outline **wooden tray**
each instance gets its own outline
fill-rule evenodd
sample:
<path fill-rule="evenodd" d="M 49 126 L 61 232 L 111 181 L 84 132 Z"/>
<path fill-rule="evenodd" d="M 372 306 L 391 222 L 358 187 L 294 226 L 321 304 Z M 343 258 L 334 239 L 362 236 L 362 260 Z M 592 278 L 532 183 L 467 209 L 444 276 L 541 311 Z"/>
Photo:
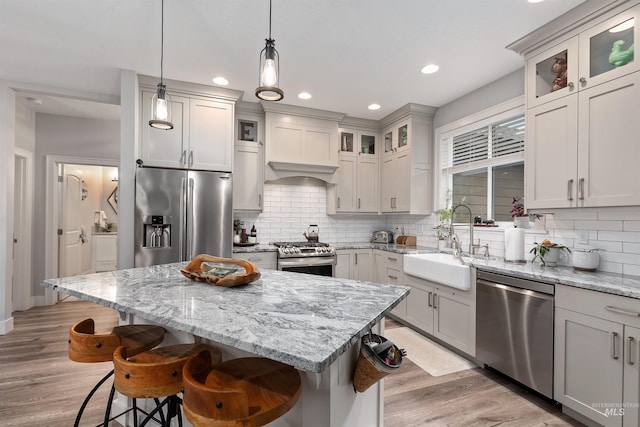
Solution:
<path fill-rule="evenodd" d="M 185 268 L 180 270 L 184 276 L 192 280 L 200 282 L 206 282 L 217 286 L 230 287 L 248 284 L 259 279 L 261 275 L 258 269 L 251 263 L 242 259 L 222 258 L 204 254 L 200 254 L 194 258 Z M 230 269 L 234 264 L 245 269 L 245 274 L 232 274 L 222 277 L 209 273 L 210 269 L 208 269 L 201 264 L 208 262 L 229 265 Z"/>

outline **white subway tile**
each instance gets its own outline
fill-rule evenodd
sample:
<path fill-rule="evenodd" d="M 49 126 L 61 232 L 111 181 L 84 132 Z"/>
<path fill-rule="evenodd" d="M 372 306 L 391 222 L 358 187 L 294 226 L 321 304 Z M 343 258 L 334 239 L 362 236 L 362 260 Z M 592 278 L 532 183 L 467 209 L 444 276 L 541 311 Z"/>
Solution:
<path fill-rule="evenodd" d="M 580 230 L 600 230 L 619 231 L 623 231 L 623 222 L 621 221 L 601 220 L 597 221 L 593 221 L 575 220 L 574 225 L 575 229 Z"/>
<path fill-rule="evenodd" d="M 640 242 L 640 232 L 626 232 L 604 231 L 598 231 L 598 240 L 620 241 L 623 242 Z"/>
<path fill-rule="evenodd" d="M 623 273 L 624 275 L 635 276 L 640 276 L 640 265 L 624 265 L 623 268 Z"/>
<path fill-rule="evenodd" d="M 632 232 L 635 231 L 640 231 L 640 220 L 626 220 L 622 223 L 624 224 L 623 230 Z"/>
<path fill-rule="evenodd" d="M 622 251 L 626 253 L 631 253 L 640 254 L 640 243 L 628 243 L 628 242 L 622 244 Z"/>

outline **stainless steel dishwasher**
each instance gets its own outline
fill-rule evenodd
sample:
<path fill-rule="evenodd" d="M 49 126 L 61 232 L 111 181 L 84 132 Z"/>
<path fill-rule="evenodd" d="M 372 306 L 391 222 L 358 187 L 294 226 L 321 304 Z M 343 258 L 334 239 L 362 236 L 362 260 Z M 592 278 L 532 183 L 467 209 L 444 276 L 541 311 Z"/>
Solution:
<path fill-rule="evenodd" d="M 553 399 L 553 376 L 554 286 L 546 283 L 516 278 L 500 274 L 482 271 L 477 271 L 476 340 L 476 357 L 479 361 L 527 386 L 549 398 Z"/>

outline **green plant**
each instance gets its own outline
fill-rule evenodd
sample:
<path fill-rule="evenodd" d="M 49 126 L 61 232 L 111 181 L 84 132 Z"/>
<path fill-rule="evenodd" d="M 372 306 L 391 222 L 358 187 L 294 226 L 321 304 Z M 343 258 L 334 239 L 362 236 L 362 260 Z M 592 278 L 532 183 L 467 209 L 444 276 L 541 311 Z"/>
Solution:
<path fill-rule="evenodd" d="M 233 225 L 234 231 L 236 234 L 240 232 L 240 230 L 243 228 L 244 222 L 237 218 L 235 218 L 233 222 Z"/>
<path fill-rule="evenodd" d="M 542 265 L 546 265 L 544 258 L 547 253 L 553 248 L 560 250 L 560 251 L 565 250 L 571 253 L 571 251 L 568 247 L 554 243 L 547 239 L 545 239 L 540 243 L 534 242 L 534 247 L 530 251 L 530 253 L 534 254 L 532 261 L 539 259 Z"/>

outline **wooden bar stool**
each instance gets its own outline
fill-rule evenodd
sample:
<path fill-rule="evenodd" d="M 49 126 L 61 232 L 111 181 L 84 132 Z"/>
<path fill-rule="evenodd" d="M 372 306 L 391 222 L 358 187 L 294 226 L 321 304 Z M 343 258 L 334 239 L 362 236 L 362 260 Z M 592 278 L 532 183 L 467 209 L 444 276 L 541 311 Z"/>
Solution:
<path fill-rule="evenodd" d="M 168 427 L 171 423 L 171 419 L 177 416 L 179 425 L 183 425 L 179 406 L 182 401 L 176 395 L 182 391 L 183 385 L 183 368 L 188 359 L 200 352 L 206 352 L 217 365 L 222 359 L 221 351 L 213 347 L 205 344 L 179 344 L 159 348 L 134 355 L 130 355 L 127 348 L 123 346 L 116 349 L 113 358 L 115 375 L 114 380 L 115 389 L 122 394 L 134 399 L 141 398 L 166 398 L 154 408 L 139 426 L 144 426 L 155 414 L 161 411 L 164 406 L 168 407 L 166 421 L 162 415 L 163 425 Z M 137 426 L 137 416 L 136 409 L 134 409 L 134 417 Z M 105 416 L 105 427 L 107 420 Z"/>
<path fill-rule="evenodd" d="M 92 363 L 112 361 L 115 349 L 120 346 L 125 346 L 133 353 L 148 351 L 163 341 L 165 331 L 163 327 L 152 325 L 128 325 L 114 327 L 108 334 L 95 334 L 95 321 L 90 318 L 77 323 L 70 328 L 69 337 L 68 357 L 74 361 L 82 363 Z M 78 426 L 85 409 L 90 400 L 103 383 L 115 372 L 111 369 L 94 387 L 85 398 L 77 415 L 74 426 Z M 113 396 L 113 385 L 109 400 L 109 407 Z"/>
<path fill-rule="evenodd" d="M 291 366 L 265 358 L 255 357 L 233 359 L 217 365 L 213 364 L 209 355 L 205 352 L 201 352 L 186 363 L 183 374 L 184 382 L 183 408 L 186 417 L 195 427 L 252 427 L 262 426 L 282 416 L 292 408 L 299 398 L 301 387 L 301 379 L 297 370 Z"/>

